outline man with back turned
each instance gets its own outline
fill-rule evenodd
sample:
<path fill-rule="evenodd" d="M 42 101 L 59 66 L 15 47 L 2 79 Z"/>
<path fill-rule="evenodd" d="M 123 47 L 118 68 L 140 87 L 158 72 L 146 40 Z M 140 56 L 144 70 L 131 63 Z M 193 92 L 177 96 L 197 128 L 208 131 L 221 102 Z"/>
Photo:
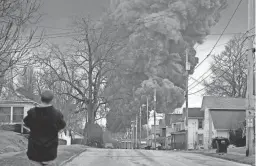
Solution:
<path fill-rule="evenodd" d="M 63 118 L 63 114 L 52 105 L 52 101 L 54 97 L 52 91 L 46 89 L 41 95 L 41 105 L 35 107 L 31 109 L 27 112 L 27 116 L 23 120 L 26 126 L 30 129 L 30 133 L 28 142 L 28 146 L 27 155 L 31 166 L 56 166 L 55 158 L 57 158 L 58 136 L 58 132 L 64 128 L 65 128 L 66 124 Z"/>

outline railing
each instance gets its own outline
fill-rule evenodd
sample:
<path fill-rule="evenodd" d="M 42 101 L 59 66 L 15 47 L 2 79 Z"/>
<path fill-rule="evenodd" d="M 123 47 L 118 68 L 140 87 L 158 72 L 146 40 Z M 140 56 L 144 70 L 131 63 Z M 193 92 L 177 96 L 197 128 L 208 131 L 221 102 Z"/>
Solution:
<path fill-rule="evenodd" d="M 27 127 L 23 125 L 25 124 L 22 124 L 22 128 L 23 128 L 30 132 L 30 129 Z"/>

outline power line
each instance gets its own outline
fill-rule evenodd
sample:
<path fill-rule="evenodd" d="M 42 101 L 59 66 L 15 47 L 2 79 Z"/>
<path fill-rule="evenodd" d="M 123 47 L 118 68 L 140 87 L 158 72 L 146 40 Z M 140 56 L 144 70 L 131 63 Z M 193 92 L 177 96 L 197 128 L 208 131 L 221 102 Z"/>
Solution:
<path fill-rule="evenodd" d="M 196 85 L 189 89 L 190 91 L 192 89 L 201 83 L 212 74 L 214 73 L 212 72 L 205 77 L 205 78 L 200 81 L 196 81 L 198 82 Z M 254 35 L 250 36 L 249 36 L 244 39 L 241 43 L 243 44 L 248 38 L 254 36 Z M 214 67 L 212 65 L 211 68 L 208 69 L 200 78 L 203 76 Z M 192 85 L 192 84 L 191 83 L 191 85 Z"/>
<path fill-rule="evenodd" d="M 67 37 L 72 36 L 76 36 L 80 34 L 79 32 L 65 32 L 63 33 L 53 33 L 48 35 L 42 36 L 33 36 L 32 40 L 33 39 L 50 38 Z M 155 16 L 150 18 L 151 19 L 144 19 L 143 21 L 135 23 L 137 22 L 135 21 L 132 23 L 139 25 L 143 23 L 148 23 L 152 21 L 154 21 L 155 18 L 161 18 L 162 16 L 166 16 L 166 14 L 162 14 L 162 15 Z M 240 34 L 243 32 L 232 32 L 234 33 L 229 33 L 223 34 L 225 33 L 217 34 L 219 33 L 211 34 L 204 34 L 208 36 L 221 35 L 229 35 Z M 36 26 L 38 27 L 42 27 L 54 29 L 69 30 L 73 30 L 76 28 L 72 29 L 60 28 L 56 28 L 48 26 Z M 127 22 L 129 23 L 122 23 L 114 25 L 111 26 L 115 27 L 118 27 L 122 25 L 126 25 L 132 22 Z M 25 37 L 23 38 L 19 38 L 19 40 L 26 40 L 30 38 L 31 37 Z M 95 28 L 89 28 L 89 30 L 98 30 Z M 202 36 L 200 35 L 199 34 L 195 36 Z M 95 20 L 96 23 L 98 21 L 96 20 Z M 102 20 L 97 20 L 99 21 L 101 21 Z M 17 39 L 18 38 L 14 39 L 17 40 Z M 139 20 L 141 20 L 140 18 Z"/>
<path fill-rule="evenodd" d="M 35 39 L 45 39 L 54 38 L 69 37 L 74 37 L 79 35 L 82 33 L 76 32 L 65 32 L 61 33 L 53 33 L 46 35 L 38 36 L 40 35 L 34 36 L 32 37 L 33 41 Z M 23 37 L 16 39 L 12 39 L 15 40 L 26 40 L 30 38 L 28 37 L 21 38 Z M 232 34 L 242 34 L 242 32 L 239 32 L 235 33 L 227 33 L 227 35 Z M 219 34 L 209 34 L 206 36 L 217 35 L 221 35 Z M 218 45 L 217 46 L 217 47 L 222 45 L 226 44 L 225 42 L 224 44 Z M 200 36 L 199 34 L 198 36 Z"/>
<path fill-rule="evenodd" d="M 232 20 L 240 5 L 242 1 L 243 0 L 240 0 L 240 1 L 237 6 L 231 17 L 228 22 L 226 26 L 219 37 L 217 41 L 213 47 L 210 52 L 203 60 L 204 61 L 202 61 L 194 68 L 196 69 L 209 57 L 216 46 L 220 40 L 224 33 L 227 28 Z"/>
<path fill-rule="evenodd" d="M 211 70 L 213 66 L 211 66 L 207 71 L 203 73 L 204 74 L 200 76 L 197 80 L 198 81 L 195 81 L 191 84 L 187 87 L 190 87 L 196 83 L 196 82 L 200 82 L 198 80 L 200 79 L 205 75 Z M 244 39 L 241 43 L 244 43 L 246 40 L 247 39 L 250 37 L 253 37 L 254 35 L 250 36 L 249 36 Z M 241 39 L 251 30 L 247 31 L 246 32 L 240 39 Z M 190 90 L 196 86 L 199 84 L 197 84 L 191 88 L 190 89 Z M 200 81 L 201 83 L 204 79 L 201 81 Z"/>
<path fill-rule="evenodd" d="M 223 73 L 216 78 L 215 79 L 212 83 L 209 84 L 212 84 L 217 81 L 217 79 L 221 77 L 226 73 L 229 71 L 227 70 L 226 69 Z M 205 87 L 195 92 L 190 93 L 189 95 L 192 95 L 200 92 L 204 90 L 205 89 L 207 88 Z M 241 55 L 235 62 L 235 63 L 239 61 L 240 59 L 241 61 L 241 58 L 246 54 L 241 54 Z M 209 74 L 209 75 L 202 80 L 201 79 L 200 83 L 210 76 L 212 73 Z M 193 86 L 190 90 L 194 88 Z M 247 49 L 246 52 L 248 51 Z"/>

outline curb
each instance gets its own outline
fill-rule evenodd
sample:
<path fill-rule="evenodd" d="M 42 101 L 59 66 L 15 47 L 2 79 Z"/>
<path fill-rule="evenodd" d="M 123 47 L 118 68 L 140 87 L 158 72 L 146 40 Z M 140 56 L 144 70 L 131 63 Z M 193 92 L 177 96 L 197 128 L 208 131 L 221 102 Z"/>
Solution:
<path fill-rule="evenodd" d="M 88 149 L 85 149 L 80 152 L 72 156 L 68 159 L 60 163 L 59 166 L 63 166 L 70 162 L 75 158 L 87 150 Z"/>

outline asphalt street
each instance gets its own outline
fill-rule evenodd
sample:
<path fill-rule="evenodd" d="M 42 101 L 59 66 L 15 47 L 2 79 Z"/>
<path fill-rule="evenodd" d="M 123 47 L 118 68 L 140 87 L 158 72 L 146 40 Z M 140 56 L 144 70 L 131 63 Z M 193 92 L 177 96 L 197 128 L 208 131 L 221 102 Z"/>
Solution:
<path fill-rule="evenodd" d="M 200 154 L 181 152 L 164 151 L 142 150 L 118 149 L 99 149 L 89 148 L 88 150 L 72 160 L 71 162 L 66 164 L 66 166 L 248 166 L 246 165 L 233 162 L 216 158 L 205 156 Z"/>

